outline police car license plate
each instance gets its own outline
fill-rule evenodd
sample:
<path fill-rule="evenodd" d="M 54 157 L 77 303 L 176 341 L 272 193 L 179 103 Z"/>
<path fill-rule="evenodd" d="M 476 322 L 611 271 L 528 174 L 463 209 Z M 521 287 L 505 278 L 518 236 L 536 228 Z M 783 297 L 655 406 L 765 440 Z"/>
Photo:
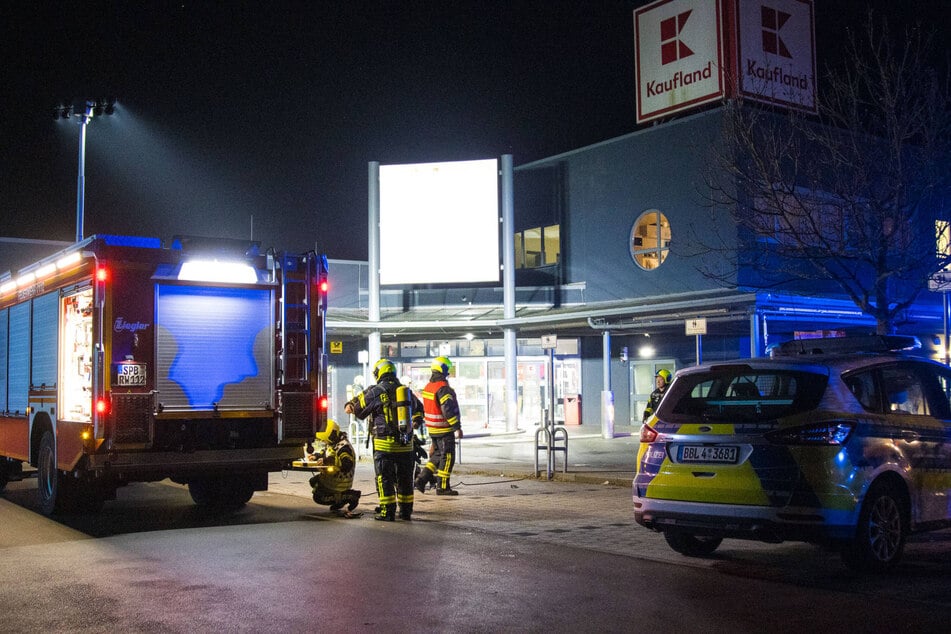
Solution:
<path fill-rule="evenodd" d="M 737 461 L 738 447 L 734 446 L 717 446 L 683 445 L 680 451 L 680 461 L 687 463 L 734 463 Z"/>
<path fill-rule="evenodd" d="M 147 377 L 145 364 L 123 363 L 118 365 L 117 374 L 117 385 L 122 386 L 142 386 L 146 385 Z"/>

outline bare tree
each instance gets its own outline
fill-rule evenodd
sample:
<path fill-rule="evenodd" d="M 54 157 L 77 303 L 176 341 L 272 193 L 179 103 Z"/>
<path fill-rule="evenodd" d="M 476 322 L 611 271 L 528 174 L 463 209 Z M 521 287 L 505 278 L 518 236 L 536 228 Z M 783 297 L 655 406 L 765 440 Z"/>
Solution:
<path fill-rule="evenodd" d="M 934 59 L 945 52 L 934 45 L 934 37 L 921 28 L 909 30 L 896 40 L 890 36 L 888 25 L 870 15 L 865 28 L 849 35 L 840 64 L 828 67 L 818 95 L 817 115 L 776 110 L 734 99 L 723 106 L 725 145 L 716 150 L 708 186 L 714 209 L 728 210 L 736 226 L 738 241 L 720 242 L 719 251 L 731 243 L 737 272 L 747 271 L 746 282 L 755 287 L 822 287 L 845 294 L 864 312 L 876 319 L 878 333 L 889 333 L 937 273 L 951 266 L 948 222 L 951 218 L 951 104 L 947 60 Z M 706 237 L 705 249 L 714 249 Z"/>

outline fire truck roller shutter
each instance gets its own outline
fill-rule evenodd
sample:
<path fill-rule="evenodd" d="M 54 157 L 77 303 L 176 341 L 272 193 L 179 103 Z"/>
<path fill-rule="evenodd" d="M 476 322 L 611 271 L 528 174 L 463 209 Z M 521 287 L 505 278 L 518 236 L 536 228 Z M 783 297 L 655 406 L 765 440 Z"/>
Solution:
<path fill-rule="evenodd" d="M 211 410 L 216 404 L 223 409 L 259 408 L 272 400 L 274 346 L 273 295 L 271 288 L 228 288 L 193 286 L 158 285 L 156 292 L 157 356 L 157 387 L 160 401 L 165 409 L 195 410 Z"/>

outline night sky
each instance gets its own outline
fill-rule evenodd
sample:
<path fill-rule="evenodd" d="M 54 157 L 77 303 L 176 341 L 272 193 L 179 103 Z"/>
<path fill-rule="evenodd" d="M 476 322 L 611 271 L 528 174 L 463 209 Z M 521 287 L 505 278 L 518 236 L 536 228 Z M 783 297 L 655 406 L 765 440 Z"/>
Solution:
<path fill-rule="evenodd" d="M 512 154 L 517 165 L 635 131 L 633 9 L 647 3 L 637 0 L 378 1 L 240 2 L 42 1 L 14 0 L 0 3 L 0 48 L 5 96 L 0 161 L 0 237 L 72 240 L 75 235 L 79 124 L 52 118 L 55 104 L 104 97 L 118 98 L 118 114 L 93 120 L 87 131 L 85 233 L 122 233 L 168 237 L 179 233 L 257 239 L 266 247 L 294 250 L 316 249 L 338 259 L 367 259 L 367 164 L 473 159 Z M 819 51 L 832 51 L 864 1 L 815 0 Z M 951 0 L 892 0 L 875 4 L 901 6 L 904 18 L 920 16 L 949 30 Z"/>

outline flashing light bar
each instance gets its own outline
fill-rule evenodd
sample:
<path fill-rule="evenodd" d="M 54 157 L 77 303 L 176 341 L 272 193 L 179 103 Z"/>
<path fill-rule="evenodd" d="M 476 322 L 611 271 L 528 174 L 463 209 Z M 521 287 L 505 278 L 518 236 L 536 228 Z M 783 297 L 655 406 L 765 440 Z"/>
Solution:
<path fill-rule="evenodd" d="M 35 279 L 35 274 L 32 272 L 23 275 L 16 280 L 16 284 L 17 288 L 23 288 L 28 286 L 34 283 Z"/>
<path fill-rule="evenodd" d="M 55 263 L 49 263 L 42 266 L 35 271 L 35 276 L 37 280 L 45 278 L 51 275 L 57 271 Z"/>
<path fill-rule="evenodd" d="M 191 260 L 183 263 L 178 276 L 178 280 L 189 281 L 233 283 L 256 283 L 258 279 L 256 270 L 251 266 L 243 262 L 225 261 Z"/>
<path fill-rule="evenodd" d="M 78 263 L 81 259 L 81 253 L 77 251 L 65 256 L 59 259 L 56 263 L 56 268 L 59 270 L 63 270 L 68 268 Z"/>
<path fill-rule="evenodd" d="M 0 285 L 0 294 L 6 294 L 11 292 L 17 288 L 16 280 L 10 280 Z"/>

